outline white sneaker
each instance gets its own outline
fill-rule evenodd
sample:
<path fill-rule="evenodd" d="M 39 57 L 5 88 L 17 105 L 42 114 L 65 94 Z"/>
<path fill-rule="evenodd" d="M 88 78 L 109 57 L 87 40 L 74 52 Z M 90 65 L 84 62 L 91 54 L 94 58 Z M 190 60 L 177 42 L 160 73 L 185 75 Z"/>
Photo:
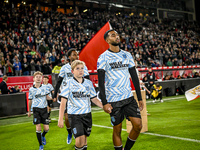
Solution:
<path fill-rule="evenodd" d="M 160 100 L 161 104 L 163 101 L 164 100 Z"/>
<path fill-rule="evenodd" d="M 153 103 L 155 103 L 155 100 L 153 100 Z"/>

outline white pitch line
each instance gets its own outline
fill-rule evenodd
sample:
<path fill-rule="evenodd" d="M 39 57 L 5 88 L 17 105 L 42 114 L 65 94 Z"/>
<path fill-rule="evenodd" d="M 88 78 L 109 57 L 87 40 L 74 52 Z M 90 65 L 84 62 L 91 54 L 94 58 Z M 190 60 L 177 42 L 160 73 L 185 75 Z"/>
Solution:
<path fill-rule="evenodd" d="M 200 140 L 185 138 L 179 137 L 167 135 L 158 134 L 147 132 L 141 134 L 145 134 L 155 136 L 163 137 L 167 138 L 165 137 L 169 138 L 181 140 L 195 142 L 200 143 Z M 113 129 L 113 127 L 104 126 L 100 125 L 93 124 L 93 126 L 98 127 L 110 129 Z M 126 129 L 122 129 L 122 131 L 128 131 Z"/>
<path fill-rule="evenodd" d="M 185 96 L 181 97 L 173 98 L 169 98 L 163 99 L 163 101 L 167 101 L 177 99 L 177 100 L 181 98 L 185 98 Z M 146 103 L 153 103 L 153 101 L 146 101 Z"/>

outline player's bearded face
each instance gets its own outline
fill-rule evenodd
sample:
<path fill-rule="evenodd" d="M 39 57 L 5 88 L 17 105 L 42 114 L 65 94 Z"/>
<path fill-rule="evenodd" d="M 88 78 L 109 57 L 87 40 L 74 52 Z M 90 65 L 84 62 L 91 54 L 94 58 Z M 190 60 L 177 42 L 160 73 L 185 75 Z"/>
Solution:
<path fill-rule="evenodd" d="M 76 51 L 73 51 L 70 57 L 71 61 L 78 60 L 78 55 Z"/>
<path fill-rule="evenodd" d="M 111 45 L 115 46 L 119 46 L 120 44 L 120 39 L 118 33 L 114 31 L 110 32 L 110 37 L 109 35 L 110 43 Z"/>

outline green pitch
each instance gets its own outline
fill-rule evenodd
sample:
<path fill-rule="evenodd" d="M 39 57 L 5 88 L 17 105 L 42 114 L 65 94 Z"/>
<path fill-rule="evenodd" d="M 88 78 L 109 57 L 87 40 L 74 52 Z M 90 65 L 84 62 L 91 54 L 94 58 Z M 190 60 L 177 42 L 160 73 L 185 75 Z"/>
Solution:
<path fill-rule="evenodd" d="M 175 96 L 173 97 L 168 97 L 164 98 L 164 103 L 147 101 L 147 109 L 150 116 L 148 116 L 148 129 L 149 131 L 145 134 L 140 134 L 139 138 L 135 144 L 133 149 L 142 150 L 187 150 L 200 150 L 200 98 L 188 103 L 184 96 Z M 15 117 L 6 119 L 0 119 L 0 150 L 35 150 L 39 149 L 38 143 L 36 137 L 35 127 L 32 123 L 32 115 L 30 119 L 26 116 L 19 117 Z M 110 123 L 109 115 L 105 113 L 101 110 L 96 107 L 93 107 L 93 126 L 91 135 L 88 139 L 88 150 L 113 150 L 112 137 L 112 127 Z M 51 113 L 52 122 L 50 124 L 50 132 L 46 135 L 47 145 L 43 147 L 46 150 L 73 150 L 75 140 L 73 139 L 71 144 L 69 145 L 66 144 L 67 132 L 65 128 L 61 129 L 57 127 L 58 111 L 55 111 Z M 123 145 L 125 145 L 126 140 L 128 133 L 123 130 L 122 135 Z M 126 129 L 126 125 L 124 120 L 122 129 Z"/>

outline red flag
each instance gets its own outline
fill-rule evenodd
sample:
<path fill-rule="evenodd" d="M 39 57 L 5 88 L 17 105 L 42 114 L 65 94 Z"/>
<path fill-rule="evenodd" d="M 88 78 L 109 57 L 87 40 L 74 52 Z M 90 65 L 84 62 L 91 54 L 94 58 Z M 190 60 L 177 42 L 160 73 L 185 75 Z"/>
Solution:
<path fill-rule="evenodd" d="M 109 48 L 109 46 L 104 39 L 104 35 L 107 30 L 111 29 L 110 23 L 108 21 L 95 35 L 87 44 L 80 53 L 79 56 L 79 58 L 80 60 L 85 62 L 88 69 L 89 70 L 96 70 L 97 68 L 97 61 L 99 56 L 105 51 Z"/>

